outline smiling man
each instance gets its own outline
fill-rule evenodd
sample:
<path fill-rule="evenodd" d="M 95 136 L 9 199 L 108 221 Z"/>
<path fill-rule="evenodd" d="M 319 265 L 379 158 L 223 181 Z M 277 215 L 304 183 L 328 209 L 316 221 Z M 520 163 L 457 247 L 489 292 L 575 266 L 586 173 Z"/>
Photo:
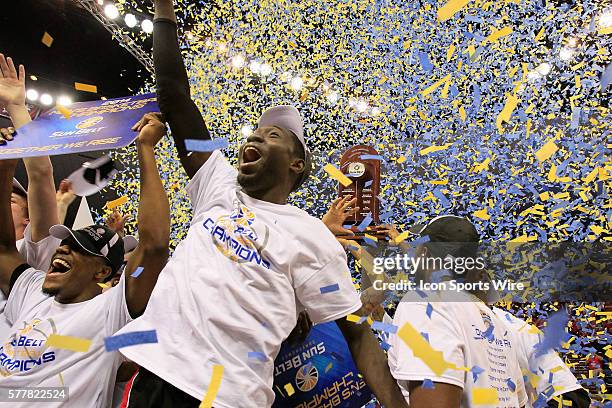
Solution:
<path fill-rule="evenodd" d="M 157 330 L 159 343 L 122 349 L 123 355 L 142 366 L 129 393 L 129 407 L 197 407 L 213 382 L 213 368 L 223 366 L 221 382 L 213 404 L 217 408 L 270 407 L 274 399 L 273 384 L 274 358 L 296 324 L 299 309 L 303 305 L 314 323 L 336 321 L 347 341 L 357 366 L 378 398 L 388 407 L 407 407 L 399 388 L 391 376 L 384 355 L 368 325 L 359 325 L 346 321 L 347 314 L 358 313 L 362 305 L 352 283 L 344 250 L 320 220 L 287 203 L 288 196 L 307 179 L 310 168 L 310 154 L 305 142 L 302 119 L 296 108 L 279 106 L 268 109 L 260 117 L 257 129 L 240 149 L 237 170 L 232 167 L 221 152 L 188 152 L 185 139 L 211 139 L 204 120 L 190 96 L 189 83 L 179 50 L 172 0 L 159 0 L 155 2 L 154 61 L 160 107 L 169 124 L 182 164 L 191 180 L 187 189 L 193 205 L 193 219 L 186 238 L 181 242 L 161 275 L 145 314 L 118 333 L 154 326 Z"/>
<path fill-rule="evenodd" d="M 4 391 L 27 387 L 67 387 L 67 397 L 61 402 L 53 403 L 54 406 L 105 408 L 110 405 L 116 372 L 121 360 L 119 353 L 105 351 L 104 338 L 111 335 L 133 318 L 141 314 L 146 306 L 158 276 L 168 257 L 170 221 L 168 200 L 156 167 L 154 147 L 165 133 L 165 127 L 156 115 L 148 114 L 132 129 L 140 132 L 137 139 L 139 161 L 141 173 L 141 197 L 138 216 L 140 240 L 118 285 L 102 293 L 101 283 L 109 281 L 122 265 L 125 252 L 133 248 L 134 240 L 123 240 L 116 232 L 105 226 L 94 225 L 78 230 L 71 230 L 62 225 L 53 225 L 48 232 L 61 241 L 46 272 L 29 265 L 17 250 L 11 206 L 12 182 L 17 160 L 0 160 L 0 289 L 8 298 L 4 314 L 11 326 L 10 336 L 0 339 L 0 388 Z M 9 92 L 8 89 L 25 86 L 25 73 L 22 66 L 18 75 L 11 60 L 5 61 L 0 54 L 0 104 L 14 103 L 24 92 Z M 89 340 L 90 344 L 87 351 L 77 351 L 46 343 L 51 335 L 69 336 Z M 31 407 L 32 401 L 25 400 L 4 402 L 9 407 Z M 130 276 L 137 266 L 144 268 L 138 277 Z"/>

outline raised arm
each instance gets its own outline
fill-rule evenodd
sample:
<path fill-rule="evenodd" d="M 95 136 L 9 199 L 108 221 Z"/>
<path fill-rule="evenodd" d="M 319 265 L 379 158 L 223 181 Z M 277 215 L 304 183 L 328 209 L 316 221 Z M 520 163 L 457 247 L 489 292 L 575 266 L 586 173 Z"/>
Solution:
<path fill-rule="evenodd" d="M 17 162 L 17 160 L 0 160 L 0 290 L 8 297 L 11 276 L 16 267 L 22 264 L 23 261 L 17 250 L 16 245 L 15 230 L 13 222 L 11 206 L 12 180 Z"/>
<path fill-rule="evenodd" d="M 169 253 L 170 221 L 169 201 L 160 178 L 155 159 L 154 148 L 157 143 L 165 133 L 165 127 L 158 114 L 147 114 L 132 128 L 140 132 L 137 141 L 140 170 L 140 201 L 138 213 L 138 221 L 139 243 L 127 264 L 124 272 L 126 281 L 126 298 L 129 311 L 133 318 L 140 315 L 144 310 L 160 273 L 167 261 Z M 143 269 L 139 276 L 135 277 L 130 276 L 140 265 Z"/>
<path fill-rule="evenodd" d="M 41 157 L 25 158 L 24 162 L 28 177 L 28 210 L 30 222 L 31 238 L 35 243 L 49 235 L 49 227 L 59 223 L 57 212 L 56 194 L 53 176 L 53 170 L 49 156 Z M 18 75 L 11 57 L 7 59 L 0 53 L 0 65 L 3 75 L 3 86 L 0 86 L 0 97 L 10 115 L 14 126 L 17 130 L 32 120 L 25 104 L 25 68 L 20 64 Z"/>
<path fill-rule="evenodd" d="M 190 153 L 186 150 L 184 142 L 187 139 L 210 139 L 210 135 L 200 112 L 191 98 L 187 73 L 180 52 L 177 34 L 176 18 L 172 0 L 155 0 L 155 15 L 153 39 L 153 55 L 156 80 L 158 101 L 161 111 L 169 125 L 182 165 L 191 179 L 210 156 L 210 152 L 196 152 Z"/>
<path fill-rule="evenodd" d="M 380 402 L 386 407 L 402 407 L 409 408 L 394 377 L 391 375 L 386 356 L 382 350 L 378 341 L 367 324 L 357 324 L 349 321 L 344 318 L 335 320 L 346 340 L 357 368 L 363 374 L 365 381 Z M 361 314 L 360 311 L 355 314 Z"/>

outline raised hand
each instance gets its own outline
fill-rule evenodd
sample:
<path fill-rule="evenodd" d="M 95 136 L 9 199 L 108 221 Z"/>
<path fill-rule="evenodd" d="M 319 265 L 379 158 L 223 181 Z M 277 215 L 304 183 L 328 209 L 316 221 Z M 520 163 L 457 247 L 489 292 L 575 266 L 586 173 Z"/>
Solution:
<path fill-rule="evenodd" d="M 350 198 L 350 196 L 344 196 L 333 201 L 329 209 L 322 219 L 323 222 L 332 233 L 336 235 L 355 235 L 352 231 L 343 227 L 345 220 L 359 211 L 359 207 L 354 207 L 357 200 L 356 198 Z M 352 206 L 352 209 L 347 209 Z"/>
<path fill-rule="evenodd" d="M 75 200 L 76 196 L 72 188 L 72 184 L 69 180 L 65 179 L 61 181 L 59 188 L 56 193 L 56 200 L 59 206 L 68 206 Z"/>
<path fill-rule="evenodd" d="M 137 139 L 138 143 L 154 147 L 166 133 L 166 128 L 161 113 L 146 113 L 132 128 L 132 130 L 140 132 Z"/>
<path fill-rule="evenodd" d="M 130 215 L 124 215 L 115 209 L 106 219 L 106 224 L 109 228 L 113 230 L 121 236 L 124 237 L 125 235 L 125 226 L 126 222 L 130 219 Z"/>
<path fill-rule="evenodd" d="M 0 131 L 0 146 L 7 144 L 8 141 L 12 141 L 16 132 L 14 127 L 9 127 L 7 128 L 1 128 Z"/>
<path fill-rule="evenodd" d="M 0 108 L 4 108 L 8 109 L 13 106 L 20 106 L 25 105 L 25 69 L 23 65 L 19 65 L 19 71 L 17 71 L 11 57 L 7 58 L 2 54 L 0 54 Z"/>

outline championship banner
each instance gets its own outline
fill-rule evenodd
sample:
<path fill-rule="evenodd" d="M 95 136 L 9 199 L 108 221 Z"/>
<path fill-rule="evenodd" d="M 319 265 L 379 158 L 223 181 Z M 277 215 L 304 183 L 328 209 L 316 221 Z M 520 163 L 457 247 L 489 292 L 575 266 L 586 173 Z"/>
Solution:
<path fill-rule="evenodd" d="M 159 111 L 155 94 L 151 93 L 134 96 L 105 100 L 74 103 L 67 107 L 57 108 L 43 114 L 37 119 L 18 129 L 15 139 L 0 147 L 0 159 L 14 159 L 28 157 L 68 154 L 119 148 L 131 144 L 138 134 L 130 129 L 145 113 Z"/>
<path fill-rule="evenodd" d="M 275 361 L 274 384 L 274 389 L 276 396 L 273 408 L 361 407 L 369 402 L 373 398 L 371 392 L 358 372 L 342 333 L 334 322 L 315 325 L 304 342 L 294 347 L 284 342 Z"/>

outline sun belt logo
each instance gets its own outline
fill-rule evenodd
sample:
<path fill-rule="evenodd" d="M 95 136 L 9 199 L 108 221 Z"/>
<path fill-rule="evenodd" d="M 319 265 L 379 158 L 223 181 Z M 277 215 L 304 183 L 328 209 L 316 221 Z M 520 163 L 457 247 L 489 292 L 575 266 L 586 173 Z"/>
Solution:
<path fill-rule="evenodd" d="M 297 387 L 302 391 L 305 392 L 311 391 L 318 383 L 318 371 L 316 367 L 312 363 L 308 363 L 297 370 L 295 379 Z"/>
<path fill-rule="evenodd" d="M 204 221 L 203 226 L 212 236 L 213 242 L 218 251 L 234 262 L 239 263 L 255 262 L 257 264 L 269 269 L 271 264 L 261 255 L 261 251 L 267 246 L 268 230 L 266 226 L 266 234 L 262 244 L 258 240 L 257 233 L 253 230 L 252 225 L 255 220 L 255 215 L 245 205 L 241 204 L 236 206 L 232 214 L 219 217 L 216 221 L 209 217 Z"/>
<path fill-rule="evenodd" d="M 77 129 L 83 129 L 88 128 L 94 126 L 103 120 L 103 116 L 95 116 L 86 119 L 78 123 L 76 126 Z"/>

